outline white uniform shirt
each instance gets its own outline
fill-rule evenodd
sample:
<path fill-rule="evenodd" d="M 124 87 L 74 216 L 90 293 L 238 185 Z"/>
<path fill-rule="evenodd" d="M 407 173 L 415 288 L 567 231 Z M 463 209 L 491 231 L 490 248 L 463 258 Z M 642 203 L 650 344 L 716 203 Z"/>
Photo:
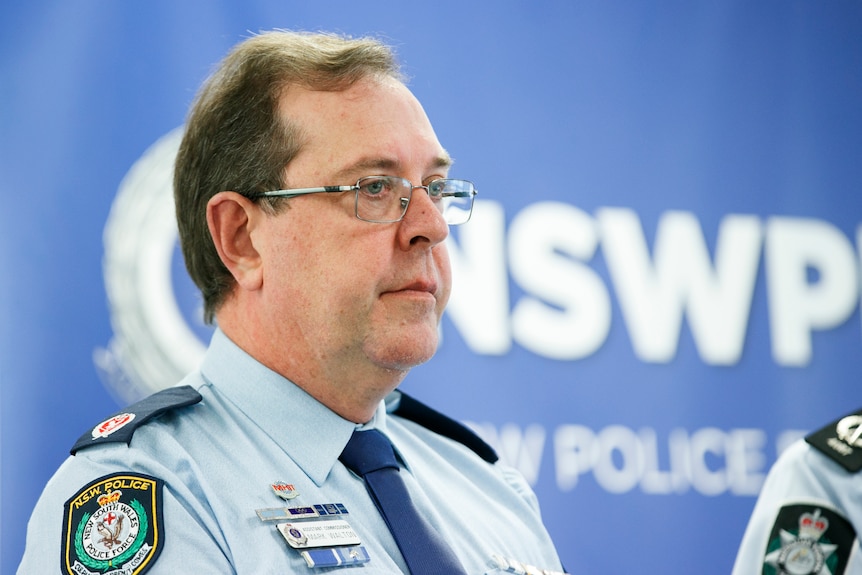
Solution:
<path fill-rule="evenodd" d="M 849 418 L 843 418 L 808 438 L 815 444 L 822 444 L 821 449 L 804 440 L 797 441 L 782 454 L 768 474 L 746 529 L 731 575 L 777 574 L 862 575 L 862 558 L 857 534 L 862 522 L 862 471 L 850 471 L 841 464 L 852 466 L 846 458 L 860 455 L 859 447 L 847 443 L 848 437 L 837 432 L 836 426 Z"/>

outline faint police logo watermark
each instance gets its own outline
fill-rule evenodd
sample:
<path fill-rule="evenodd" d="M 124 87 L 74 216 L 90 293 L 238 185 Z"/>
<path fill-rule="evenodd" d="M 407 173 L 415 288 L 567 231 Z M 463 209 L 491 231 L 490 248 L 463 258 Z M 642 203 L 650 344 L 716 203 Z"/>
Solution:
<path fill-rule="evenodd" d="M 187 277 L 173 278 L 172 265 L 177 246 L 177 230 L 174 212 L 172 182 L 175 156 L 182 136 L 182 129 L 177 128 L 156 141 L 131 168 L 121 183 L 105 226 L 103 271 L 113 335 L 106 347 L 94 349 L 94 362 L 106 387 L 122 402 L 130 402 L 175 384 L 187 373 L 197 367 L 206 347 L 180 309 L 175 285 L 191 283 Z"/>

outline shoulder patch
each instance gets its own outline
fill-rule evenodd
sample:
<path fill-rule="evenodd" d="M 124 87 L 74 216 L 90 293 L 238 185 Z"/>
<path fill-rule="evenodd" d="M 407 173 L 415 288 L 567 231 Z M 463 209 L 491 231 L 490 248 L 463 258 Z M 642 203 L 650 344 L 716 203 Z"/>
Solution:
<path fill-rule="evenodd" d="M 448 438 L 461 443 L 468 447 L 488 463 L 495 463 L 499 458 L 495 450 L 470 429 L 458 422 L 418 401 L 405 393 L 400 391 L 401 396 L 399 404 L 392 414 L 407 419 Z"/>
<path fill-rule="evenodd" d="M 162 518 L 162 480 L 145 475 L 132 473 L 116 473 L 102 477 L 83 487 L 64 504 L 63 537 L 61 544 L 61 573 L 72 575 L 91 574 L 105 574 L 142 575 L 154 564 L 163 547 Z"/>
<path fill-rule="evenodd" d="M 767 575 L 781 575 L 791 573 L 800 573 L 841 575 L 845 573 L 849 557 L 856 539 L 856 533 L 851 523 L 844 517 L 830 508 L 814 504 L 794 504 L 783 506 L 779 511 L 769 537 L 763 563 L 762 574 Z"/>
<path fill-rule="evenodd" d="M 848 471 L 854 473 L 862 470 L 862 409 L 837 420 L 818 431 L 806 436 L 805 441 L 837 462 Z"/>
<path fill-rule="evenodd" d="M 169 388 L 158 392 L 116 413 L 93 428 L 80 437 L 70 451 L 72 455 L 81 449 L 92 445 L 111 442 L 122 442 L 129 444 L 136 429 L 153 418 L 167 411 L 198 403 L 202 400 L 201 395 L 193 388 L 189 386 L 182 386 Z"/>

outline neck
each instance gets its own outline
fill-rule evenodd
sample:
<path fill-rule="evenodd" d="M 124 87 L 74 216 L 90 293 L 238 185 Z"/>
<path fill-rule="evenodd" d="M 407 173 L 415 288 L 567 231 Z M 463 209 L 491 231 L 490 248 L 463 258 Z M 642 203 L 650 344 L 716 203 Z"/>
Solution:
<path fill-rule="evenodd" d="M 368 422 L 374 415 L 381 401 L 399 385 L 409 370 L 383 368 L 361 359 L 347 357 L 339 358 L 321 357 L 303 343 L 303 337 L 271 334 L 259 329 L 254 329 L 254 322 L 248 322 L 248 316 L 223 310 L 218 313 L 218 327 L 238 346 L 265 366 L 294 383 L 322 404 L 343 418 L 358 424 Z M 242 316 L 242 321 L 238 321 L 238 316 Z"/>

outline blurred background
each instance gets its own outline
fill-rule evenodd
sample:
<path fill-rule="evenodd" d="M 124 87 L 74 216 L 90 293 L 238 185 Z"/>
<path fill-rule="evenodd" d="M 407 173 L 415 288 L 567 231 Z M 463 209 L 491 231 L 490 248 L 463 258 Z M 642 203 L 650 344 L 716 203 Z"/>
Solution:
<path fill-rule="evenodd" d="M 194 366 L 211 332 L 200 320 L 200 302 L 178 255 L 169 180 L 177 133 L 198 86 L 233 44 L 260 30 L 283 28 L 378 36 L 393 45 L 444 146 L 457 159 L 452 175 L 473 180 L 480 192 L 473 220 L 450 238 L 456 285 L 437 358 L 412 372 L 403 386 L 409 393 L 473 427 L 532 482 L 565 565 L 572 574 L 660 572 L 727 574 L 766 471 L 787 442 L 862 406 L 857 387 L 862 359 L 859 274 L 862 258 L 862 4 L 856 1 L 620 1 L 376 2 L 44 0 L 0 5 L 0 490 L 0 572 L 13 573 L 23 553 L 26 523 L 40 491 L 78 436 L 126 403 L 169 385 Z"/>

